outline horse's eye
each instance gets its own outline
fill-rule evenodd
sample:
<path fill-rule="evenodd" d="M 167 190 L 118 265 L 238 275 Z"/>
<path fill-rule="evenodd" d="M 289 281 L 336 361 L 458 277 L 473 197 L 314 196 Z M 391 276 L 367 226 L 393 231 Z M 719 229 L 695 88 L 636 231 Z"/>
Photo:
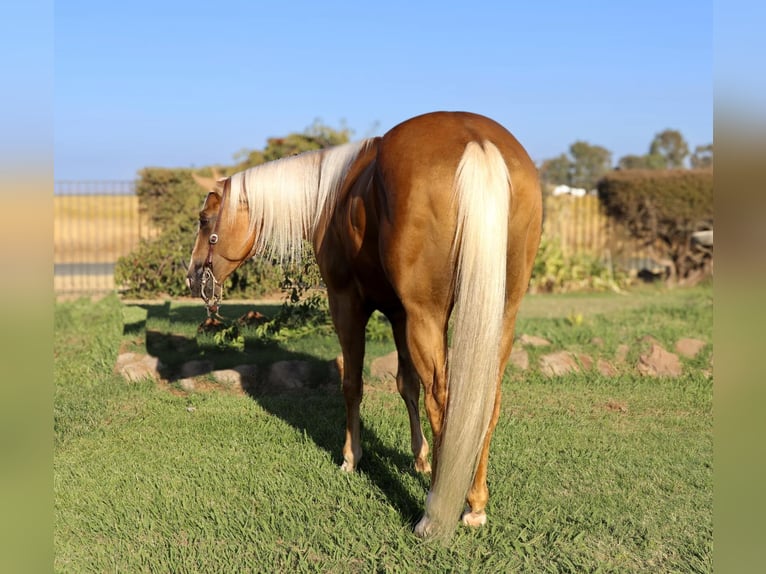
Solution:
<path fill-rule="evenodd" d="M 200 218 L 199 223 L 201 227 L 202 227 L 206 226 L 209 222 L 209 220 L 205 218 Z"/>

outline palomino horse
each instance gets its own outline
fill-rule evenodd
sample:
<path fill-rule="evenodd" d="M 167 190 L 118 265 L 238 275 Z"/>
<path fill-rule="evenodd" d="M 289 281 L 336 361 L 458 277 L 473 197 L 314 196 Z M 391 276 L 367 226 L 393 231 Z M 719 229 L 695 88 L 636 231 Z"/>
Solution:
<path fill-rule="evenodd" d="M 365 326 L 373 310 L 380 310 L 391 322 L 398 354 L 397 386 L 408 411 L 416 470 L 433 473 L 424 515 L 415 529 L 420 536 L 449 536 L 462 513 L 463 523 L 476 526 L 486 523 L 488 449 L 500 408 L 500 381 L 511 351 L 516 316 L 530 276 L 541 233 L 542 204 L 536 167 L 522 146 L 505 128 L 488 118 L 468 113 L 437 112 L 415 117 L 395 127 L 380 137 L 273 161 L 218 180 L 204 202 L 188 273 L 190 290 L 215 309 L 223 281 L 248 258 L 265 251 L 279 257 L 299 257 L 303 239 L 312 241 L 321 274 L 326 284 L 332 318 L 343 351 L 342 384 L 347 413 L 342 469 L 353 472 L 361 460 L 360 423 Z M 424 390 L 424 404 L 433 433 L 432 465 L 419 418 L 420 384 Z M 448 322 L 453 315 L 452 347 L 448 354 Z"/>

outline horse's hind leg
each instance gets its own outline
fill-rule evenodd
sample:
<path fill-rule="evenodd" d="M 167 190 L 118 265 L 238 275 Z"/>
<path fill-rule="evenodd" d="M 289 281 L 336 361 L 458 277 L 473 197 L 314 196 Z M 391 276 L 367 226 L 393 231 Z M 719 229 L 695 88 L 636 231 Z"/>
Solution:
<path fill-rule="evenodd" d="M 438 463 L 438 457 L 447 400 L 446 353 L 447 348 L 446 333 L 446 317 L 433 317 L 420 310 L 408 312 L 406 328 L 406 347 L 414 374 L 410 381 L 417 377 L 423 385 L 425 409 L 431 426 L 433 438 L 432 467 L 432 483 Z"/>
<path fill-rule="evenodd" d="M 496 396 L 492 415 L 483 444 L 472 485 L 467 495 L 467 502 L 468 506 L 461 519 L 463 523 L 469 526 L 483 526 L 486 522 L 485 508 L 488 501 L 489 495 L 486 479 L 487 479 L 488 459 L 490 444 L 499 416 L 501 403 L 501 384 L 506 364 L 510 355 L 513 340 L 515 316 L 515 311 L 514 316 L 510 323 L 510 328 L 506 322 L 506 327 L 501 345 L 500 373 L 496 385 Z"/>
<path fill-rule="evenodd" d="M 346 409 L 346 425 L 342 469 L 348 472 L 354 471 L 362 456 L 360 437 L 360 407 L 363 391 L 362 373 L 365 348 L 365 327 L 370 314 L 364 307 L 359 297 L 350 291 L 340 293 L 336 292 L 329 297 L 330 309 L 333 321 L 342 350 L 343 358 L 343 366 L 342 385 Z"/>
<path fill-rule="evenodd" d="M 403 313 L 392 319 L 392 326 L 398 352 L 398 370 L 396 380 L 398 390 L 406 406 L 409 419 L 411 439 L 411 447 L 414 458 L 414 464 L 416 471 L 424 473 L 431 473 L 431 466 L 428 460 L 429 447 L 422 430 L 419 411 L 420 379 L 412 364 L 406 341 L 406 321 Z"/>
<path fill-rule="evenodd" d="M 462 517 L 462 523 L 471 526 L 480 526 L 486 523 L 486 516 L 485 509 L 489 496 L 486 480 L 490 442 L 499 417 L 501 401 L 501 384 L 504 372 L 512 349 L 516 318 L 521 302 L 527 287 L 529 275 L 538 247 L 538 240 L 529 241 L 525 247 L 523 253 L 516 252 L 509 260 L 509 268 L 514 268 L 512 262 L 524 258 L 527 272 L 515 275 L 516 280 L 511 283 L 509 275 L 509 284 L 507 288 L 503 335 L 500 345 L 500 353 L 499 374 L 496 385 L 496 397 L 492 415 L 483 444 L 472 485 L 467 495 L 468 508 Z"/>

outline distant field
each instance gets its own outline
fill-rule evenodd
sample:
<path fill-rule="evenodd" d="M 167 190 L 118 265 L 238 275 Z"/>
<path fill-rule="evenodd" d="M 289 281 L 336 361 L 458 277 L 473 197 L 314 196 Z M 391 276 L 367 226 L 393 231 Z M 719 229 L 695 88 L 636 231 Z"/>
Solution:
<path fill-rule="evenodd" d="M 74 195 L 70 196 L 54 196 L 54 263 L 85 262 L 113 262 L 119 257 L 128 253 L 136 246 L 140 238 L 148 235 L 151 230 L 146 217 L 139 214 L 138 198 L 134 195 Z M 577 198 L 565 196 L 546 198 L 545 236 L 560 240 L 567 250 L 587 249 L 597 252 L 604 248 L 608 237 L 608 219 L 599 211 L 598 198 L 591 196 Z"/>
<path fill-rule="evenodd" d="M 109 291 L 115 287 L 111 268 L 102 264 L 112 264 L 135 249 L 141 238 L 151 237 L 157 230 L 152 230 L 147 215 L 140 212 L 138 197 L 131 193 L 118 195 L 54 195 L 54 289 L 56 293 L 76 293 Z M 639 253 L 625 241 L 620 240 L 616 231 L 601 211 L 597 196 L 588 196 L 580 198 L 567 196 L 555 197 L 548 196 L 545 205 L 546 213 L 543 236 L 549 240 L 560 244 L 564 255 L 584 252 L 596 258 L 619 258 L 630 252 L 635 259 Z"/>
<path fill-rule="evenodd" d="M 54 196 L 54 263 L 115 262 L 119 257 L 131 252 L 137 245 L 140 238 L 148 236 L 151 231 L 146 216 L 139 214 L 138 198 L 134 195 L 75 195 L 71 196 Z"/>

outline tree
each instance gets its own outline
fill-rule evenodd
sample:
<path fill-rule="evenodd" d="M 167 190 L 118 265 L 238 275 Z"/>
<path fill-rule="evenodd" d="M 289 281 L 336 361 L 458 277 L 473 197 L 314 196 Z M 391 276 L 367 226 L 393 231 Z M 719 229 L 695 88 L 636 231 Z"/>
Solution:
<path fill-rule="evenodd" d="M 695 150 L 690 159 L 692 168 L 709 168 L 713 166 L 713 143 L 709 144 L 696 146 Z"/>
<path fill-rule="evenodd" d="M 618 161 L 617 167 L 622 170 L 639 169 L 647 169 L 647 156 L 641 156 L 633 154 L 629 154 L 620 158 Z"/>
<path fill-rule="evenodd" d="M 569 147 L 569 155 L 565 154 L 543 161 L 539 169 L 541 180 L 545 183 L 555 185 L 566 185 L 588 189 L 594 189 L 599 179 L 611 169 L 611 152 L 602 146 L 592 145 L 582 141 L 576 141 Z"/>
<path fill-rule="evenodd" d="M 543 161 L 539 170 L 541 181 L 548 184 L 555 185 L 571 185 L 572 169 L 572 163 L 569 157 L 565 153 L 554 158 Z"/>
<path fill-rule="evenodd" d="M 689 154 L 689 147 L 679 130 L 666 129 L 656 135 L 650 145 L 649 156 L 655 156 L 662 161 L 662 167 L 668 169 L 683 167 L 684 162 Z"/>
<path fill-rule="evenodd" d="M 350 129 L 344 126 L 337 130 L 322 124 L 318 119 L 302 133 L 295 132 L 283 137 L 272 137 L 267 140 L 267 145 L 263 150 L 241 151 L 235 154 L 235 160 L 240 161 L 235 167 L 234 171 L 243 170 L 270 161 L 312 150 L 317 150 L 342 144 L 348 142 L 352 133 Z"/>
<path fill-rule="evenodd" d="M 666 161 L 664 157 L 658 154 L 652 154 L 638 155 L 630 154 L 622 157 L 618 162 L 618 166 L 620 170 L 643 169 L 664 169 L 666 166 Z"/>
<path fill-rule="evenodd" d="M 576 141 L 570 147 L 570 154 L 573 158 L 572 169 L 571 186 L 580 187 L 590 190 L 595 188 L 597 183 L 606 173 L 612 169 L 612 155 L 609 150 L 601 146 L 589 144 L 583 141 Z"/>

